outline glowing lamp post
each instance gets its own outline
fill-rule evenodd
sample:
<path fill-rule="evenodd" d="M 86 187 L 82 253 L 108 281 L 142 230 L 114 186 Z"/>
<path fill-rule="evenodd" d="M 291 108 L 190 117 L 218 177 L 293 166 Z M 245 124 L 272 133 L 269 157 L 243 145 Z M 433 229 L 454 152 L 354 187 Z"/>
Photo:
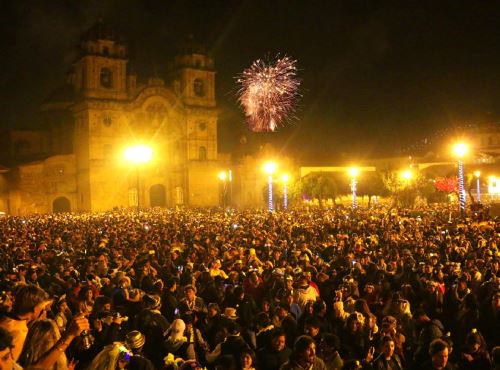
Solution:
<path fill-rule="evenodd" d="M 453 151 L 458 160 L 458 165 L 459 187 L 459 201 L 460 213 L 463 218 L 465 211 L 465 199 L 464 182 L 463 157 L 467 154 L 469 147 L 464 143 L 458 143 L 453 147 Z"/>
<path fill-rule="evenodd" d="M 411 170 L 405 170 L 401 172 L 401 176 L 406 182 L 406 187 L 408 188 L 411 178 L 412 180 L 413 174 Z"/>
<path fill-rule="evenodd" d="M 480 203 L 481 203 L 480 185 L 480 175 L 481 175 L 480 171 L 476 171 L 474 174 L 476 178 L 477 196 L 477 202 Z"/>
<path fill-rule="evenodd" d="M 227 185 L 226 181 L 227 179 L 227 175 L 225 171 L 221 171 L 220 173 L 219 171 L 218 177 L 222 182 L 223 186 L 222 197 L 222 205 L 225 210 L 226 207 L 226 201 L 227 189 Z"/>
<path fill-rule="evenodd" d="M 354 167 L 349 170 L 349 174 L 351 178 L 351 182 L 352 200 L 352 208 L 354 211 L 357 207 L 357 193 L 356 195 L 357 189 L 357 178 L 359 174 L 359 169 L 355 167 Z"/>
<path fill-rule="evenodd" d="M 288 204 L 287 184 L 287 183 L 289 180 L 289 175 L 287 174 L 283 174 L 281 177 L 281 179 L 283 183 L 283 205 L 285 210 L 287 210 Z"/>
<path fill-rule="evenodd" d="M 153 152 L 151 148 L 147 146 L 143 145 L 137 145 L 126 148 L 124 155 L 125 159 L 130 162 L 134 164 L 136 169 L 136 176 L 137 206 L 137 210 L 141 209 L 140 208 L 140 192 L 139 169 L 140 165 L 147 163 L 151 161 Z"/>
<path fill-rule="evenodd" d="M 272 176 L 275 172 L 277 168 L 277 167 L 276 163 L 272 162 L 266 162 L 264 166 L 264 172 L 268 174 L 268 209 L 271 213 L 274 209 L 273 204 L 273 194 L 272 183 L 273 179 Z"/>

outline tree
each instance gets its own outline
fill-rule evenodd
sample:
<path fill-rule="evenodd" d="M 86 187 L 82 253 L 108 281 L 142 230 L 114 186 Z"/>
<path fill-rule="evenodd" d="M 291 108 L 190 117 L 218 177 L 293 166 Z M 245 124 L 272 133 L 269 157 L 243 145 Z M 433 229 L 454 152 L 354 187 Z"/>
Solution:
<path fill-rule="evenodd" d="M 363 174 L 361 179 L 357 183 L 357 193 L 361 196 L 368 196 L 368 208 L 371 204 L 371 200 L 373 196 L 386 196 L 390 194 L 385 185 L 381 174 L 377 172 L 368 172 Z"/>
<path fill-rule="evenodd" d="M 333 175 L 322 173 L 313 173 L 308 175 L 302 179 L 302 191 L 310 197 L 318 199 L 320 207 L 324 206 L 323 205 L 323 200 L 328 198 L 332 198 L 335 200 L 337 193 L 337 186 L 332 176 Z"/>
<path fill-rule="evenodd" d="M 412 179 L 404 179 L 399 172 L 387 170 L 382 173 L 382 182 L 393 198 L 393 206 L 400 205 L 404 207 L 413 207 L 416 197 L 425 193 L 429 181 L 422 173 L 414 173 Z"/>

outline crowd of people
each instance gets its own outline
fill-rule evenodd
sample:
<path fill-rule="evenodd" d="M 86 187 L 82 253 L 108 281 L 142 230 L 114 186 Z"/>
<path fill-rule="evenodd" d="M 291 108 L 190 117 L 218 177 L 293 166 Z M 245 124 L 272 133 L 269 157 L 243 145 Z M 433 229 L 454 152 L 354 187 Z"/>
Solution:
<path fill-rule="evenodd" d="M 351 210 L 339 208 L 280 212 L 182 209 L 120 210 L 98 213 L 35 215 L 28 217 L 7 217 L 0 219 L 0 369 L 216 369 L 221 370 L 424 369 L 500 369 L 500 222 L 493 219 L 478 221 L 453 216 L 448 209 L 430 209 L 414 212 L 380 208 Z"/>

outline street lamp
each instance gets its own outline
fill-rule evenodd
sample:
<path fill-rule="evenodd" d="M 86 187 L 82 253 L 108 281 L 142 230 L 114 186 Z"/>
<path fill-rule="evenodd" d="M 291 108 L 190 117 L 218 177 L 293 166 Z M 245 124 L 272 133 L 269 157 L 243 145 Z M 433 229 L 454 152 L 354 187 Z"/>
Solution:
<path fill-rule="evenodd" d="M 409 170 L 404 170 L 403 172 L 402 170 L 401 177 L 404 179 L 408 182 L 410 181 L 413 175 L 411 171 Z"/>
<path fill-rule="evenodd" d="M 287 183 L 289 180 L 289 175 L 287 174 L 283 174 L 281 177 L 281 179 L 283 183 L 283 195 L 284 205 L 284 209 L 287 210 L 288 204 L 287 184 Z"/>
<path fill-rule="evenodd" d="M 357 188 L 357 181 L 356 179 L 359 174 L 359 169 L 355 167 L 353 167 L 349 169 L 349 174 L 351 178 L 351 182 L 352 200 L 352 208 L 354 211 L 357 207 L 357 198 L 356 194 Z"/>
<path fill-rule="evenodd" d="M 137 200 L 136 204 L 138 212 L 140 208 L 140 192 L 139 185 L 140 187 L 139 174 L 139 168 L 141 164 L 147 163 L 151 161 L 153 152 L 151 147 L 144 145 L 137 145 L 126 148 L 124 154 L 125 159 L 134 164 L 136 171 L 136 182 Z"/>
<path fill-rule="evenodd" d="M 221 171 L 220 173 L 219 171 L 218 178 L 221 180 L 223 184 L 222 201 L 222 205 L 225 210 L 226 207 L 226 203 L 227 187 L 226 178 L 227 180 L 227 175 L 225 171 Z"/>
<path fill-rule="evenodd" d="M 481 175 L 480 171 L 476 171 L 474 174 L 476 178 L 477 196 L 477 202 L 480 203 L 481 203 L 480 185 L 480 175 Z"/>
<path fill-rule="evenodd" d="M 458 160 L 458 165 L 459 187 L 459 204 L 461 217 L 463 217 L 465 212 L 465 200 L 464 181 L 464 177 L 463 162 L 462 158 L 466 155 L 469 149 L 467 144 L 463 143 L 458 143 L 453 146 L 453 151 Z"/>
<path fill-rule="evenodd" d="M 268 209 L 271 213 L 274 209 L 273 204 L 272 183 L 272 176 L 275 171 L 276 171 L 277 167 L 276 163 L 272 162 L 268 162 L 264 164 L 264 170 L 268 175 Z"/>

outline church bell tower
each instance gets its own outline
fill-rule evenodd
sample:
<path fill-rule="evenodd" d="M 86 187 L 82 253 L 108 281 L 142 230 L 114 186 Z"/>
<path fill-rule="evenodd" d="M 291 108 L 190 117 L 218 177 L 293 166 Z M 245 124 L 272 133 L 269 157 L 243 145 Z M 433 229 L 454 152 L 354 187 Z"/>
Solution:
<path fill-rule="evenodd" d="M 76 92 L 87 98 L 112 99 L 127 99 L 127 51 L 125 45 L 118 40 L 112 29 L 104 25 L 102 21 L 98 21 L 95 25 L 88 30 L 81 40 L 79 57 L 73 66 L 73 71 L 71 79 Z"/>

